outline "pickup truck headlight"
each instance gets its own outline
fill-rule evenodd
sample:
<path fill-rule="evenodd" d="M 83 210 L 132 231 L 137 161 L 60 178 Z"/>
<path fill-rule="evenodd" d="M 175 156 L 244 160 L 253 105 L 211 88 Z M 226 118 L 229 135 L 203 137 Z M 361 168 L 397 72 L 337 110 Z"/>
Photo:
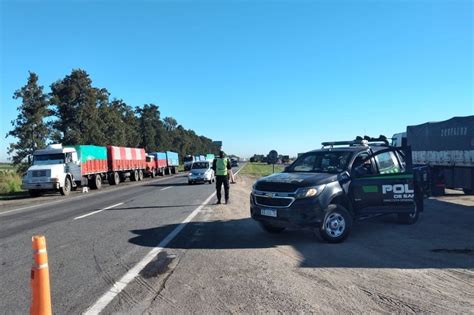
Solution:
<path fill-rule="evenodd" d="M 326 185 L 318 185 L 320 186 L 316 186 L 303 188 L 298 189 L 296 193 L 296 198 L 299 199 L 306 198 L 315 197 L 321 193 L 324 190 L 325 186 Z"/>

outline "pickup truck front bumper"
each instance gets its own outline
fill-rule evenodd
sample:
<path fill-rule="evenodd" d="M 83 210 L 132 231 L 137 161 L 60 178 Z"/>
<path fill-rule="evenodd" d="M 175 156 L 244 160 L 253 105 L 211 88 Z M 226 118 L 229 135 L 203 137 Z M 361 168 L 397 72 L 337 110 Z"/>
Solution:
<path fill-rule="evenodd" d="M 252 218 L 257 221 L 262 221 L 270 223 L 275 226 L 286 227 L 294 227 L 298 228 L 305 227 L 317 227 L 322 223 L 325 213 L 321 207 L 317 198 L 309 198 L 296 200 L 289 207 L 279 208 L 268 206 L 263 206 L 256 203 L 255 197 L 252 193 L 250 196 L 250 213 Z M 274 216 L 269 216 L 265 214 L 269 211 L 265 211 L 270 209 Z"/>

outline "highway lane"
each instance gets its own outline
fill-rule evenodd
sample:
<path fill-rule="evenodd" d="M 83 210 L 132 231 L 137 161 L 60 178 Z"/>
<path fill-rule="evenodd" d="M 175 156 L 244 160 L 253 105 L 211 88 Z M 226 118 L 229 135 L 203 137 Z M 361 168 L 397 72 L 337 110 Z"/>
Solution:
<path fill-rule="evenodd" d="M 116 281 L 150 251 L 146 247 L 133 245 L 130 241 L 142 231 L 162 226 L 171 226 L 182 221 L 214 192 L 214 185 L 187 185 L 185 174 L 174 178 L 169 178 L 158 181 L 150 181 L 140 186 L 133 186 L 96 195 L 92 194 L 84 198 L 67 200 L 56 204 L 43 205 L 30 209 L 0 215 L 0 283 L 8 285 L 0 285 L 0 309 L 7 313 L 24 313 L 28 311 L 30 299 L 29 278 L 31 266 L 31 236 L 35 234 L 43 234 L 47 236 L 52 289 L 52 297 L 54 312 L 59 314 L 83 312 Z M 156 245 L 170 233 L 170 229 L 156 229 L 160 232 L 148 234 L 146 240 L 151 245 Z M 133 297 L 123 294 L 123 300 L 133 303 Z"/>

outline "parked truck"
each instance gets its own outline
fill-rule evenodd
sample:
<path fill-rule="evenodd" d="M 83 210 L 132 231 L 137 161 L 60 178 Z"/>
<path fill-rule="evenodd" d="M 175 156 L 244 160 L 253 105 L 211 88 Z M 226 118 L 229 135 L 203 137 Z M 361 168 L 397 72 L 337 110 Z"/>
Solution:
<path fill-rule="evenodd" d="M 206 161 L 209 161 L 211 163 L 214 161 L 215 157 L 215 155 L 213 154 L 207 154 L 206 157 Z"/>
<path fill-rule="evenodd" d="M 179 157 L 178 153 L 170 151 L 167 151 L 165 152 L 166 156 L 167 166 L 165 169 L 165 174 L 176 174 L 178 173 L 179 163 Z"/>
<path fill-rule="evenodd" d="M 166 153 L 164 152 L 153 152 L 148 155 L 152 157 L 153 157 L 153 164 L 152 164 L 155 169 L 155 176 L 158 175 L 163 176 L 167 173 L 166 170 L 168 166 L 167 157 Z"/>
<path fill-rule="evenodd" d="M 44 149 L 36 150 L 33 155 L 33 164 L 28 170 L 22 181 L 22 188 L 29 191 L 30 195 L 34 196 L 38 196 L 47 191 L 58 191 L 63 195 L 69 195 L 70 191 L 82 186 L 94 189 L 100 189 L 104 180 L 108 180 L 110 184 L 115 185 L 128 178 L 134 181 L 143 179 L 143 174 L 146 168 L 145 154 L 144 149 L 109 146 L 108 147 L 89 145 L 63 146 L 60 144 L 53 144 Z"/>
<path fill-rule="evenodd" d="M 461 189 L 467 194 L 474 194 L 474 116 L 455 117 L 445 121 L 435 122 L 431 122 L 407 127 L 406 133 L 400 133 L 393 136 L 393 144 L 399 146 L 407 145 L 411 147 L 413 164 L 417 167 L 426 167 L 428 170 L 431 194 L 435 196 L 444 194 L 445 188 L 457 189 Z"/>

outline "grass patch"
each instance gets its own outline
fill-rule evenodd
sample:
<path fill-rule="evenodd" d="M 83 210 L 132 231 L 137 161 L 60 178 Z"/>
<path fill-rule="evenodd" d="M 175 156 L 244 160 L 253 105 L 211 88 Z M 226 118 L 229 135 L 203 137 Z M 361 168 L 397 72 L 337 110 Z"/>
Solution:
<path fill-rule="evenodd" d="M 22 180 L 21 176 L 16 173 L 13 168 L 11 170 L 7 170 L 3 169 L 0 170 L 0 195 L 8 195 L 17 193 L 21 191 L 21 182 Z"/>
<path fill-rule="evenodd" d="M 246 175 L 258 177 L 262 177 L 267 176 L 273 173 L 273 165 L 269 165 L 265 163 L 247 163 L 244 167 L 239 173 L 239 174 L 244 175 Z M 283 172 L 284 168 L 282 165 L 275 165 L 275 173 Z"/>
<path fill-rule="evenodd" d="M 0 171 L 15 171 L 15 167 L 12 164 L 8 163 L 0 163 Z"/>

